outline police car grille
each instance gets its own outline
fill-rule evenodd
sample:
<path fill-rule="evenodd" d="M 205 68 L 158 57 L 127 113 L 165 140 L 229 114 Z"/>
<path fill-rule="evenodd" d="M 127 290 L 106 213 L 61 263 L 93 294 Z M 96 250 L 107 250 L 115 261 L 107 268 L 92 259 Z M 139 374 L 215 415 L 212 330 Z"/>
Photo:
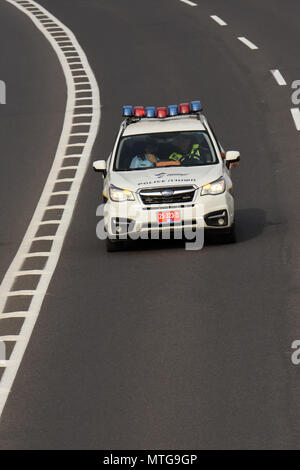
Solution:
<path fill-rule="evenodd" d="M 149 189 L 140 191 L 140 196 L 142 201 L 145 205 L 158 204 L 164 204 L 185 203 L 190 202 L 193 200 L 195 192 L 195 188 L 191 186 L 186 186 L 182 187 L 166 188 L 161 188 Z M 167 190 L 171 190 L 170 195 L 163 193 Z"/>

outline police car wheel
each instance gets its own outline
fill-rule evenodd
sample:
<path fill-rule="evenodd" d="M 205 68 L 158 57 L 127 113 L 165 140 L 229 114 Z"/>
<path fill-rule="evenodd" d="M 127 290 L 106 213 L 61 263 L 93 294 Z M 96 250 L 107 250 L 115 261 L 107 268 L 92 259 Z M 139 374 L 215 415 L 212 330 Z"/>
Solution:
<path fill-rule="evenodd" d="M 236 235 L 235 228 L 235 224 L 233 224 L 229 229 L 225 229 L 223 233 L 222 234 L 222 242 L 228 244 L 237 242 L 236 241 Z"/>

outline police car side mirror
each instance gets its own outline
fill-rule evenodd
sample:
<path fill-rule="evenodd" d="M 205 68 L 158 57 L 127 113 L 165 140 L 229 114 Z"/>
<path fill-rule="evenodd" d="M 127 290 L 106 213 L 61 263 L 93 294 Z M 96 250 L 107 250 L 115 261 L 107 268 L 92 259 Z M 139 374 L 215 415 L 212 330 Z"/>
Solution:
<path fill-rule="evenodd" d="M 98 160 L 93 162 L 93 167 L 94 171 L 99 172 L 101 172 L 103 175 L 105 177 L 107 173 L 106 165 L 106 161 L 104 160 Z"/>
<path fill-rule="evenodd" d="M 225 158 L 226 164 L 228 167 L 232 167 L 237 166 L 239 161 L 240 161 L 240 152 L 231 150 L 232 151 L 227 151 L 226 154 Z"/>

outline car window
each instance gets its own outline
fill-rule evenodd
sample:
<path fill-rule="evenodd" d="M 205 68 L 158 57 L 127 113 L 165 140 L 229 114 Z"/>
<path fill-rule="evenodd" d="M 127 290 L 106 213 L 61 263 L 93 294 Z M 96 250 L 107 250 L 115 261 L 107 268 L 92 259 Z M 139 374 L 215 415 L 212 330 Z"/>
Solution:
<path fill-rule="evenodd" d="M 120 140 L 114 163 L 114 170 L 119 171 L 127 171 L 148 169 L 152 167 L 159 167 L 175 165 L 178 166 L 194 166 L 209 165 L 218 163 L 218 159 L 215 153 L 214 148 L 207 132 L 201 131 L 185 131 L 183 132 L 172 132 L 145 134 L 141 135 L 124 136 Z"/>

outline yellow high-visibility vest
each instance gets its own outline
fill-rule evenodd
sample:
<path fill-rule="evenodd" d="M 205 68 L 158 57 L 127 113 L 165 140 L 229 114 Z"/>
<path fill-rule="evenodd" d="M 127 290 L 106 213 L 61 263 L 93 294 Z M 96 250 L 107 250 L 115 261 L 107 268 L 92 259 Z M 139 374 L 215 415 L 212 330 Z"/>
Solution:
<path fill-rule="evenodd" d="M 187 158 L 189 159 L 191 158 L 200 159 L 200 155 L 199 144 L 194 144 L 192 147 L 191 151 L 186 155 L 181 154 L 177 152 L 173 152 L 169 157 L 170 160 L 179 161 L 183 158 Z"/>

